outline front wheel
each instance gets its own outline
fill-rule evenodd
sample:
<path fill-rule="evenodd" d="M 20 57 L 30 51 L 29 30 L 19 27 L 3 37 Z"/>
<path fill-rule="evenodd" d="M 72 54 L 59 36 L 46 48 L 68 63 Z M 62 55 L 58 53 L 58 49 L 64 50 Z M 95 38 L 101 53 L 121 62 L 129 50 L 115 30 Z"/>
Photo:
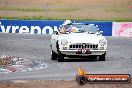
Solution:
<path fill-rule="evenodd" d="M 99 56 L 99 61 L 105 61 L 105 59 L 106 53 L 103 54 Z"/>
<path fill-rule="evenodd" d="M 64 57 L 62 53 L 59 51 L 58 52 L 58 62 L 63 62 L 64 61 Z"/>
<path fill-rule="evenodd" d="M 51 51 L 51 60 L 57 60 L 58 55 L 52 50 Z"/>

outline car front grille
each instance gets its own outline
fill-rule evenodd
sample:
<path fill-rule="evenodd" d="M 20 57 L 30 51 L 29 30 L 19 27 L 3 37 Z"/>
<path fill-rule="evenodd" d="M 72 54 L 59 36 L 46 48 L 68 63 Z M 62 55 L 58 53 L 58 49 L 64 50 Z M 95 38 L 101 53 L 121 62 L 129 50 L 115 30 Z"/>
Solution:
<path fill-rule="evenodd" d="M 80 44 L 73 44 L 68 47 L 71 49 L 80 49 L 84 48 L 89 49 L 94 49 L 92 50 L 97 49 L 98 49 L 98 45 L 96 44 L 87 44 L 84 43 Z"/>

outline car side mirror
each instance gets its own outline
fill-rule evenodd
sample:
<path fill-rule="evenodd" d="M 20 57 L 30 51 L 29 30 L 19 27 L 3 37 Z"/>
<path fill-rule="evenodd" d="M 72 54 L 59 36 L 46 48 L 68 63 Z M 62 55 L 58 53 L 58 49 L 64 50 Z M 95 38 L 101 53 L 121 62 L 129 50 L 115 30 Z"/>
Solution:
<path fill-rule="evenodd" d="M 57 31 L 53 31 L 53 32 L 54 35 L 58 35 L 58 32 Z"/>

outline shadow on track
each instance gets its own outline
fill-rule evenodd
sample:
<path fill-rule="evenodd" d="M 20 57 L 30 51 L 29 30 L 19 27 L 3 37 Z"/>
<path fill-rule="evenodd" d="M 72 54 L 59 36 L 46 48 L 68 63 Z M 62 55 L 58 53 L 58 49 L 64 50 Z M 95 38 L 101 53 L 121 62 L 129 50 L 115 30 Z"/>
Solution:
<path fill-rule="evenodd" d="M 66 58 L 65 57 L 64 62 L 95 62 L 99 61 L 97 57 L 97 59 L 89 58 Z"/>

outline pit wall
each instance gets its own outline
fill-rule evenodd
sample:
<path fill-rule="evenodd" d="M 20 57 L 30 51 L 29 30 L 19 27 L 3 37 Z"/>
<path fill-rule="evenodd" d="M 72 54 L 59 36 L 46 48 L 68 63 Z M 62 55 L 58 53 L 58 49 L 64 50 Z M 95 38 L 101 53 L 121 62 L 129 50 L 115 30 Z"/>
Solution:
<path fill-rule="evenodd" d="M 7 33 L 18 33 L 35 34 L 53 34 L 53 31 L 59 31 L 59 26 L 65 21 L 61 20 L 0 20 L 0 32 Z M 103 33 L 104 36 L 119 36 L 132 37 L 132 22 L 106 22 L 90 21 L 71 21 L 73 22 L 77 22 L 89 24 L 93 24 L 98 25 L 98 26 Z"/>

